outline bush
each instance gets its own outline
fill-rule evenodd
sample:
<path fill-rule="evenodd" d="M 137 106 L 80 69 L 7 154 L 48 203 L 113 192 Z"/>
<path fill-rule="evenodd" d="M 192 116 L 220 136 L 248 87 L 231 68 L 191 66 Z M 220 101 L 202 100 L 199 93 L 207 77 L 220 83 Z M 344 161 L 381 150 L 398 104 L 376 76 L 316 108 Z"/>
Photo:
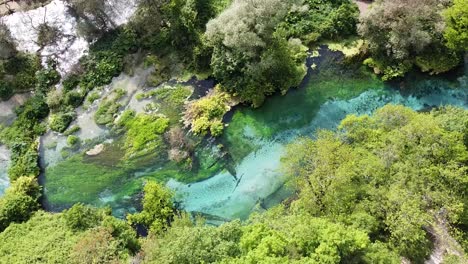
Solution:
<path fill-rule="evenodd" d="M 64 91 L 67 92 L 72 90 L 78 86 L 80 82 L 80 76 L 76 74 L 72 74 L 66 78 L 62 83 Z"/>
<path fill-rule="evenodd" d="M 19 223 L 28 220 L 32 213 L 39 208 L 38 198 L 40 197 L 40 187 L 34 177 L 19 177 L 7 190 L 4 196 L 0 200 L 0 233 L 12 223 Z"/>
<path fill-rule="evenodd" d="M 79 144 L 80 140 L 80 138 L 74 135 L 69 135 L 67 138 L 67 144 L 71 147 L 75 146 L 75 145 Z"/>
<path fill-rule="evenodd" d="M 102 219 L 102 216 L 98 210 L 92 207 L 85 205 L 81 203 L 77 203 L 69 209 L 64 211 L 63 214 L 66 224 L 71 230 L 76 231 L 82 231 L 91 228 L 95 227 L 99 224 Z"/>
<path fill-rule="evenodd" d="M 8 175 L 11 181 L 15 181 L 17 179 L 22 176 L 27 176 L 38 177 L 40 170 L 38 166 L 38 160 L 39 158 L 37 148 L 38 147 L 36 142 L 32 143 L 28 142 L 13 142 L 15 143 L 9 144 L 12 154 L 11 158 L 12 162 L 8 170 Z"/>
<path fill-rule="evenodd" d="M 53 85 L 57 84 L 60 80 L 60 75 L 56 70 L 56 63 L 52 61 L 49 61 L 47 67 L 47 68 L 41 70 L 36 73 L 36 85 L 35 89 L 36 93 L 42 94 L 45 95 L 50 89 Z"/>
<path fill-rule="evenodd" d="M 148 229 L 154 232 L 159 232 L 164 230 L 168 227 L 174 216 L 174 210 L 171 191 L 167 189 L 163 186 L 155 182 L 147 182 L 144 188 L 143 209 L 141 212 L 126 216 L 130 224 L 140 224 L 144 226 Z"/>
<path fill-rule="evenodd" d="M 123 60 L 122 56 L 114 52 L 110 51 L 99 51 L 88 56 L 83 63 L 85 69 L 85 73 L 82 77 L 80 81 L 80 86 L 87 91 L 89 91 L 97 87 L 107 84 L 111 82 L 112 78 L 118 75 L 122 71 L 123 67 Z"/>
<path fill-rule="evenodd" d="M 83 101 L 84 97 L 84 94 L 81 93 L 73 90 L 66 93 L 64 97 L 64 102 L 65 104 L 74 108 L 80 106 Z"/>
<path fill-rule="evenodd" d="M 0 81 L 0 98 L 4 100 L 6 100 L 10 98 L 13 94 L 14 92 L 12 86 L 8 83 L 1 80 Z"/>
<path fill-rule="evenodd" d="M 186 109 L 184 113 L 184 123 L 187 127 L 191 127 L 191 131 L 196 134 L 206 135 L 207 132 L 210 132 L 212 136 L 217 136 L 221 135 L 224 127 L 222 120 L 223 116 L 231 109 L 231 105 L 235 104 L 235 102 L 227 93 L 219 92 L 215 92 L 215 93 L 195 101 L 193 101 L 186 105 Z"/>
<path fill-rule="evenodd" d="M 63 104 L 63 95 L 62 90 L 54 89 L 47 94 L 47 98 L 46 100 L 48 107 L 52 110 L 58 110 Z"/>
<path fill-rule="evenodd" d="M 72 113 L 58 113 L 56 114 L 52 114 L 49 118 L 49 127 L 54 131 L 61 133 L 65 131 L 73 120 L 76 114 Z"/>

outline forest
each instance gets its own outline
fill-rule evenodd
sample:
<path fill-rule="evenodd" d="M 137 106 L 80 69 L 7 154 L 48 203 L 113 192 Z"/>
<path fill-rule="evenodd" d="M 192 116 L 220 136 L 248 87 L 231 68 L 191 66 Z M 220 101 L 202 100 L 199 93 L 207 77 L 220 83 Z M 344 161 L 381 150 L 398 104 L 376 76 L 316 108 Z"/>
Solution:
<path fill-rule="evenodd" d="M 0 185 L 0 263 L 383 263 L 468 263 L 468 0 L 55 0 L 0 0 L 0 113 Z"/>

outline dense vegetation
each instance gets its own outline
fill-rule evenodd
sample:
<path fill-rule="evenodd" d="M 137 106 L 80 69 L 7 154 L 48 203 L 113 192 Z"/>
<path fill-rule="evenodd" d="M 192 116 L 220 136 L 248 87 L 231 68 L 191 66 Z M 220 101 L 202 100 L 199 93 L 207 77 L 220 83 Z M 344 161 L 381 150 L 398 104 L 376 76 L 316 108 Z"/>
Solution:
<path fill-rule="evenodd" d="M 364 62 L 374 68 L 377 73 L 381 73 L 384 80 L 402 76 L 415 65 L 425 72 L 436 73 L 446 72 L 459 64 L 461 56 L 458 48 L 464 38 L 463 34 L 466 34 L 466 23 L 464 16 L 453 16 L 462 6 L 466 7 L 466 1 L 455 1 L 453 6 L 446 11 L 445 15 L 448 26 L 444 25 L 444 17 L 443 10 L 450 5 L 452 1 L 429 0 L 431 1 L 378 0 L 372 6 L 369 12 L 363 17 L 358 31 L 369 43 L 369 49 L 372 56 Z M 454 37 L 458 32 L 461 36 Z M 460 50 L 466 49 L 466 46 Z"/>
<path fill-rule="evenodd" d="M 320 131 L 315 139 L 305 138 L 290 145 L 283 161 L 284 172 L 297 193 L 291 200 L 263 213 L 253 214 L 247 222 L 233 221 L 216 227 L 207 225 L 201 217 L 190 215 L 174 205 L 173 194 L 156 182 L 146 182 L 140 212 L 128 214 L 125 220 L 114 218 L 110 209 L 98 209 L 79 203 L 72 205 L 76 199 L 88 202 L 121 173 L 131 173 L 117 166 L 103 174 L 100 165 L 90 165 L 83 172 L 76 167 L 75 176 L 68 180 L 83 190 L 77 193 L 62 192 L 59 196 L 72 207 L 59 213 L 40 211 L 41 188 L 37 181 L 40 170 L 38 163 L 38 138 L 49 129 L 67 135 L 67 150 L 78 149 L 83 142 L 74 134 L 80 127 L 68 128 L 76 117 L 75 109 L 80 106 L 87 107 L 100 97 L 99 89 L 122 72 L 130 74 L 137 65 L 154 68 L 147 82 L 154 88 L 172 78 L 182 79 L 186 75 L 208 76 L 216 80 L 217 87 L 200 99 L 189 98 L 193 91 L 186 86 L 163 87 L 139 93 L 139 100 L 155 97 L 157 104 L 149 105 L 143 114 L 121 109 L 127 90 L 118 89 L 98 102 L 94 121 L 122 137 L 119 161 L 135 166 L 154 157 L 167 156 L 170 164 L 183 164 L 188 171 L 198 166 L 194 179 L 202 179 L 218 169 L 210 158 L 208 164 L 198 164 L 193 154 L 206 135 L 214 137 L 224 134 L 223 116 L 237 103 L 259 108 L 272 93 L 285 94 L 290 88 L 299 86 L 307 71 L 306 61 L 308 53 L 322 44 L 360 37 L 361 44 L 345 63 L 371 66 L 383 81 L 401 77 L 416 66 L 422 71 L 437 74 L 459 67 L 468 46 L 468 0 L 376 0 L 360 19 L 357 6 L 349 0 L 140 0 L 135 16 L 125 25 L 117 27 L 106 12 L 106 0 L 66 0 L 70 12 L 78 21 L 80 34 L 92 43 L 89 52 L 69 75 L 60 76 L 52 59 L 41 65 L 39 54 L 27 54 L 19 51 L 6 25 L 0 22 L 0 99 L 7 100 L 16 93 L 31 92 L 31 98 L 17 110 L 14 122 L 0 129 L 0 142 L 11 150 L 11 165 L 7 171 L 12 184 L 0 199 L 0 263 L 123 263 L 131 260 L 147 263 L 400 263 L 402 257 L 421 264 L 429 255 L 437 241 L 452 238 L 446 258 L 447 263 L 464 263 L 468 247 L 467 179 L 468 153 L 468 111 L 456 108 L 443 108 L 427 113 L 417 113 L 401 106 L 386 106 L 371 116 L 347 116 L 336 132 Z M 38 26 L 37 44 L 42 48 L 54 42 L 61 34 L 45 23 Z M 184 180 L 185 176 L 164 167 L 155 178 L 174 178 Z M 92 176 L 98 182 L 91 187 L 81 182 L 81 178 Z M 66 162 L 82 164 L 82 158 L 75 156 Z M 51 188 L 60 193 L 63 183 L 59 181 Z M 136 229 L 149 232 L 147 237 L 137 236 Z M 55 177 L 63 179 L 59 166 Z"/>
<path fill-rule="evenodd" d="M 467 137 L 468 111 L 455 108 L 445 108 L 427 113 L 417 113 L 407 108 L 390 105 L 378 110 L 374 116 L 347 116 L 337 132 L 321 131 L 316 140 L 302 139 L 291 145 L 283 160 L 284 170 L 297 190 L 297 198 L 287 205 L 281 205 L 264 213 L 252 215 L 247 222 L 233 221 L 217 227 L 205 225 L 202 218 L 191 219 L 188 214 L 177 210 L 172 203 L 172 193 L 153 181 L 146 184 L 142 211 L 128 216 L 128 222 L 115 219 L 107 209 L 98 210 L 78 203 L 62 213 L 54 214 L 39 211 L 28 221 L 22 223 L 37 207 L 37 202 L 29 197 L 38 197 L 39 188 L 32 178 L 20 178 L 0 202 L 9 206 L 1 211 L 1 223 L 6 230 L 1 233 L 0 260 L 10 262 L 42 261 L 60 263 L 76 263 L 87 259 L 104 263 L 124 261 L 141 249 L 140 254 L 134 257 L 145 263 L 400 263 L 400 255 L 420 264 L 431 251 L 431 237 L 438 239 L 448 232 L 454 236 L 460 244 L 453 245 L 451 259 L 460 264 L 465 256 L 461 255 L 468 245 L 465 230 L 467 223 L 466 207 Z M 151 232 L 147 238 L 138 240 L 131 226 L 136 224 L 146 227 Z M 15 245 L 28 245 L 18 250 Z"/>

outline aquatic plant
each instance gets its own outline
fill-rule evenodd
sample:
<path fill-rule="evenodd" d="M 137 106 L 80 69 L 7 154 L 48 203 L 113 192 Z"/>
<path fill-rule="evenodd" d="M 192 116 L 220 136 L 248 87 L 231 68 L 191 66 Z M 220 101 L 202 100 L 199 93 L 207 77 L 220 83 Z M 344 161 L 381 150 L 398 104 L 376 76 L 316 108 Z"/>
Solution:
<path fill-rule="evenodd" d="M 216 87 L 210 94 L 200 99 L 192 101 L 187 103 L 185 112 L 184 113 L 183 121 L 185 126 L 190 128 L 192 132 L 198 135 L 206 135 L 209 131 L 212 136 L 217 136 L 221 135 L 223 128 L 222 119 L 225 114 L 237 103 L 235 99 L 227 94 L 228 93 L 218 91 Z"/>

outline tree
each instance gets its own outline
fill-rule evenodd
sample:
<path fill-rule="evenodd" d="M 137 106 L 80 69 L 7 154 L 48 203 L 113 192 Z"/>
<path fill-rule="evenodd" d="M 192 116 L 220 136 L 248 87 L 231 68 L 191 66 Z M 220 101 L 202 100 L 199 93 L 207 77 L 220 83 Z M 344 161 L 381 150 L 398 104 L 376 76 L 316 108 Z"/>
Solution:
<path fill-rule="evenodd" d="M 87 229 L 92 228 L 98 225 L 102 219 L 100 212 L 95 208 L 85 205 L 81 203 L 77 203 L 63 213 L 63 217 L 67 225 L 71 230 L 76 231 L 82 231 Z"/>
<path fill-rule="evenodd" d="M 443 9 L 447 6 L 448 1 L 442 0 L 418 0 L 414 1 L 398 0 L 379 0 L 374 3 L 372 8 L 361 18 L 361 22 L 358 28 L 359 32 L 369 43 L 372 59 L 367 61 L 368 65 L 375 68 L 378 72 L 383 74 L 383 80 L 401 76 L 411 69 L 415 59 L 419 57 L 417 64 L 424 70 L 436 73 L 446 71 L 459 64 L 459 56 L 445 47 L 443 35 L 444 29 L 444 20 L 441 14 Z"/>
<path fill-rule="evenodd" d="M 48 25 L 47 23 L 43 23 L 38 26 L 38 33 L 37 44 L 42 48 L 43 48 L 48 45 L 56 43 L 59 38 L 60 34 L 60 30 L 57 27 Z"/>
<path fill-rule="evenodd" d="M 77 263 L 75 264 L 86 263 L 94 263 L 98 264 L 113 263 L 119 263 L 118 241 L 112 237 L 108 229 L 101 227 L 97 227 L 87 231 L 74 247 L 70 255 L 71 263 Z"/>
<path fill-rule="evenodd" d="M 456 227 L 466 225 L 466 192 L 468 185 L 466 180 L 468 152 L 464 144 L 464 127 L 468 119 L 468 111 L 454 108 L 441 109 L 430 113 L 417 113 L 406 107 L 389 105 L 380 109 L 372 116 L 348 116 L 342 121 L 338 132 L 323 131 L 318 134 L 316 140 L 302 139 L 291 146 L 284 158 L 286 174 L 293 176 L 299 191 L 299 197 L 291 206 L 297 211 L 323 217 L 329 217 L 358 227 L 384 243 L 388 241 L 389 245 L 400 255 L 407 257 L 417 263 L 422 262 L 430 251 L 430 240 L 426 229 L 435 225 L 435 217 L 443 212 L 444 220 L 452 224 L 451 228 L 464 232 Z"/>
<path fill-rule="evenodd" d="M 65 0 L 70 10 L 73 15 L 80 19 L 80 28 L 83 34 L 91 38 L 94 38 L 101 35 L 102 31 L 106 31 L 115 27 L 114 23 L 111 18 L 107 15 L 106 10 L 106 0 Z"/>
<path fill-rule="evenodd" d="M 456 50 L 466 51 L 468 48 L 468 0 L 454 0 L 453 5 L 444 11 L 445 22 L 447 25 L 445 29 L 444 36 L 447 41 L 447 46 L 452 49 L 458 49 Z"/>
<path fill-rule="evenodd" d="M 16 47 L 14 41 L 11 36 L 10 30 L 8 28 L 4 23 L 0 21 L 0 59 L 8 59 L 12 57 L 16 54 Z"/>
<path fill-rule="evenodd" d="M 167 189 L 161 185 L 155 182 L 147 182 L 144 188 L 143 209 L 141 212 L 129 215 L 126 217 L 130 224 L 140 224 L 153 232 L 160 232 L 168 228 L 174 216 L 174 208 L 172 198 L 172 193 Z"/>
<path fill-rule="evenodd" d="M 38 200 L 41 194 L 39 185 L 34 177 L 19 177 L 7 190 L 4 196 L 0 200 L 0 232 L 7 228 L 12 223 L 19 223 L 28 220 L 31 215 L 39 208 Z"/>
<path fill-rule="evenodd" d="M 305 73 L 304 63 L 306 55 L 300 40 L 288 41 L 285 37 L 285 32 L 281 30 L 276 32 L 276 28 L 295 4 L 301 1 L 286 1 L 274 0 L 262 1 L 258 0 L 252 1 L 236 0 L 216 18 L 207 23 L 206 37 L 209 45 L 213 47 L 213 54 L 211 60 L 213 75 L 220 81 L 222 89 L 246 102 L 258 107 L 263 103 L 265 96 L 279 90 L 284 93 L 292 86 L 298 85 Z"/>

